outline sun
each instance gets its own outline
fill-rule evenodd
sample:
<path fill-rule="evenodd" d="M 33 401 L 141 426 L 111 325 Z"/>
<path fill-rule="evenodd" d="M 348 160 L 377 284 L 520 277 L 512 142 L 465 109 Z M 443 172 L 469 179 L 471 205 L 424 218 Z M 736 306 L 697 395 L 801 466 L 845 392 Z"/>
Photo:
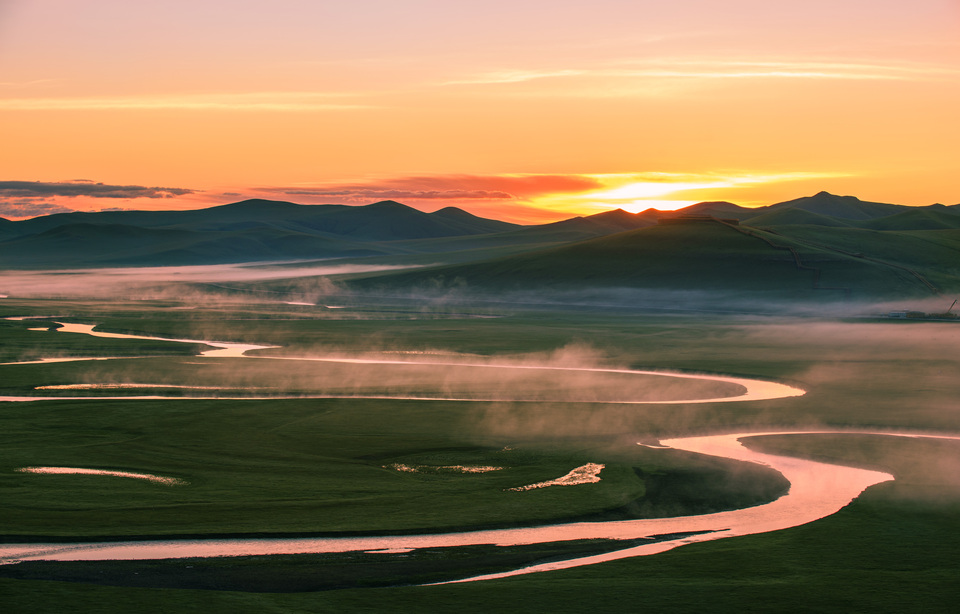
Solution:
<path fill-rule="evenodd" d="M 652 178 L 634 179 L 604 190 L 588 192 L 577 195 L 577 199 L 599 209 L 622 209 L 632 213 L 636 213 L 652 208 L 665 211 L 672 211 L 686 207 L 700 201 L 680 198 L 668 198 L 686 192 L 725 188 L 731 187 L 735 183 L 728 179 L 707 178 L 691 181 L 667 175 Z"/>

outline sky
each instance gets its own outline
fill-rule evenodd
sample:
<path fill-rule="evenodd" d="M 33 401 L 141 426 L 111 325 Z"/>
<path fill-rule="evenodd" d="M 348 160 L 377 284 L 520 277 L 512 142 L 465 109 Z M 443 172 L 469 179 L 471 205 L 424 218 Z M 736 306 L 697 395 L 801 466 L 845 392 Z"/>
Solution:
<path fill-rule="evenodd" d="M 0 216 L 15 219 L 70 210 L 191 209 L 259 197 L 308 204 L 367 204 L 389 198 L 429 212 L 453 205 L 482 216 L 524 223 L 540 223 L 611 210 L 674 209 L 709 199 L 756 207 L 825 191 L 873 201 L 913 205 L 960 204 L 960 0 L 670 0 L 509 0 L 352 0 L 348 2 L 292 0 L 0 0 Z"/>

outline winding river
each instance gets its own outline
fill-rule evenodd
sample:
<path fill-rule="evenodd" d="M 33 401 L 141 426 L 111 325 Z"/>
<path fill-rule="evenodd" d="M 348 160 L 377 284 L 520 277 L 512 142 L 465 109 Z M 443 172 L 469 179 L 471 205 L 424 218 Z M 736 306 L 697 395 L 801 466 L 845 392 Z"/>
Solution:
<path fill-rule="evenodd" d="M 774 501 L 754 507 L 709 514 L 669 518 L 555 524 L 536 527 L 415 535 L 331 538 L 211 539 L 135 541 L 127 542 L 0 544 L 0 565 L 27 560 L 142 560 L 199 557 L 350 552 L 399 552 L 422 548 L 451 547 L 485 544 L 519 545 L 589 539 L 631 540 L 679 533 L 687 536 L 633 547 L 605 554 L 546 563 L 502 573 L 464 579 L 457 582 L 479 580 L 587 565 L 612 560 L 662 552 L 685 544 L 779 530 L 805 524 L 837 512 L 871 485 L 894 479 L 890 474 L 749 450 L 741 441 L 757 435 L 800 435 L 835 431 L 777 431 L 736 433 L 662 440 L 663 447 L 767 465 L 779 472 L 790 482 L 789 492 Z M 744 378 L 651 371 L 587 368 L 596 371 L 707 379 L 738 384 L 746 390 L 742 395 L 715 399 L 680 401 L 674 403 L 746 401 L 803 395 L 805 391 L 778 383 Z M 174 339 L 165 340 L 204 344 L 215 347 L 201 356 L 243 356 L 247 351 L 271 346 Z M 158 338 L 95 332 L 93 326 L 68 324 L 61 331 L 119 338 L 154 339 Z M 383 364 L 410 364 L 394 360 L 331 358 L 309 358 L 313 360 Z M 492 365 L 442 362 L 416 363 L 485 368 Z M 509 368 L 581 370 L 573 367 L 543 367 L 524 365 Z M 0 397 L 0 400 L 37 400 L 44 397 Z M 150 397 L 99 397 L 95 398 L 146 398 Z M 91 397 L 48 397 L 54 399 Z M 271 359 L 299 360 L 283 357 Z"/>
<path fill-rule="evenodd" d="M 278 346 L 144 336 L 96 331 L 94 325 L 56 322 L 60 327 L 57 332 L 83 334 L 97 337 L 162 341 L 207 345 L 216 349 L 203 351 L 198 356 L 213 358 L 237 358 L 354 364 L 439 366 L 484 369 L 501 369 L 543 371 L 568 371 L 651 376 L 719 382 L 736 385 L 744 390 L 742 394 L 719 397 L 680 399 L 665 401 L 642 401 L 626 399 L 611 401 L 590 401 L 599 404 L 691 404 L 769 400 L 803 395 L 806 391 L 785 384 L 763 380 L 728 376 L 662 371 L 591 367 L 516 364 L 474 363 L 458 361 L 408 361 L 373 357 L 296 357 L 247 355 L 248 351 L 274 348 Z M 397 400 L 488 402 L 502 400 L 470 397 L 446 397 L 403 395 L 333 395 L 329 394 L 307 395 L 287 397 L 273 395 L 269 398 L 343 398 Z M 0 364 L 0 366 L 11 365 L 132 359 L 137 357 L 64 357 Z M 89 398 L 85 396 L 0 396 L 0 401 L 75 400 Z M 166 397 L 137 395 L 115 396 L 98 396 L 99 399 L 157 399 Z M 233 400 L 254 399 L 258 397 L 191 396 L 180 399 L 226 399 Z M 15 320 L 25 318 L 6 318 Z"/>

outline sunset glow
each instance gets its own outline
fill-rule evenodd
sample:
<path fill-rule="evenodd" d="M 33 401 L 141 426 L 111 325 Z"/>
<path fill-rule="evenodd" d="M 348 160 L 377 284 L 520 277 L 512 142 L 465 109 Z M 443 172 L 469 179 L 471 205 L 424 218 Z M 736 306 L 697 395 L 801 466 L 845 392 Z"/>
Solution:
<path fill-rule="evenodd" d="M 696 0 L 676 2 L 523 3 L 362 0 L 354 3 L 270 2 L 227 3 L 20 0 L 0 5 L 0 112 L 8 145 L 0 155 L 0 216 L 12 219 L 69 210 L 197 208 L 257 197 L 308 203 L 364 204 L 390 198 L 429 212 L 452 204 L 479 215 L 522 222 L 544 222 L 611 209 L 674 209 L 705 200 L 727 200 L 745 206 L 763 205 L 824 191 L 907 205 L 960 202 L 956 145 L 960 138 L 960 5 L 950 0 L 920 0 L 910 3 L 855 0 L 760 3 L 744 0 L 720 4 Z M 128 188 L 111 192 L 81 188 L 98 184 Z"/>

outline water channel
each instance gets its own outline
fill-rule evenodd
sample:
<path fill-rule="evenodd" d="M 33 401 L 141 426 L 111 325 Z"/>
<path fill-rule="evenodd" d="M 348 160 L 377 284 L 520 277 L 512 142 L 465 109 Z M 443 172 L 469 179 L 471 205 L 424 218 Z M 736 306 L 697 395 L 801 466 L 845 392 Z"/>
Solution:
<path fill-rule="evenodd" d="M 752 451 L 742 443 L 757 435 L 798 435 L 829 432 L 850 433 L 854 431 L 780 431 L 772 432 L 744 432 L 663 440 L 660 446 L 730 459 L 763 464 L 781 473 L 791 483 L 788 493 L 769 503 L 753 507 L 710 514 L 668 518 L 554 524 L 536 527 L 413 535 L 325 538 L 144 540 L 124 542 L 0 544 L 0 565 L 29 560 L 144 560 L 200 557 L 349 552 L 357 551 L 400 552 L 421 548 L 452 547 L 485 544 L 520 545 L 590 539 L 632 540 L 679 533 L 686 536 L 599 555 L 552 562 L 502 573 L 457 580 L 471 581 L 587 565 L 616 559 L 659 553 L 685 544 L 785 529 L 808 523 L 837 512 L 871 485 L 894 479 L 886 473 Z M 588 368 L 595 371 L 706 379 L 738 384 L 746 390 L 740 396 L 682 401 L 676 403 L 746 401 L 804 395 L 804 390 L 773 382 L 745 378 L 667 372 Z M 271 346 L 179 339 L 164 340 L 205 344 L 215 348 L 200 355 L 208 357 L 244 357 L 246 352 Z M 385 364 L 408 364 L 403 361 L 369 358 L 325 358 L 257 357 L 278 360 L 312 360 Z M 159 338 L 98 332 L 89 325 L 65 324 L 60 331 L 118 338 L 151 339 Z M 443 362 L 421 363 L 486 368 L 492 365 Z M 579 369 L 574 367 L 500 366 L 496 368 L 555 369 Z M 38 400 L 45 397 L 0 397 L 4 401 Z M 75 399 L 91 397 L 48 397 L 48 399 Z M 151 398 L 129 396 L 112 398 Z"/>

